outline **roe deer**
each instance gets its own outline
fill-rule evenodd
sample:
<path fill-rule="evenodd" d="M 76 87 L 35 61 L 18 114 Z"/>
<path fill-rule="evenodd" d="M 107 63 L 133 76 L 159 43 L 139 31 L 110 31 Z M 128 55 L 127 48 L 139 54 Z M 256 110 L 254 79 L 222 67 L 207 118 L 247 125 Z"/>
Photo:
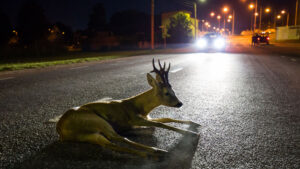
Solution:
<path fill-rule="evenodd" d="M 176 119 L 167 118 L 151 119 L 148 115 L 154 108 L 162 105 L 172 107 L 181 107 L 183 103 L 178 100 L 168 80 L 168 75 L 170 68 L 170 63 L 167 69 L 165 69 L 166 63 L 163 67 L 158 59 L 160 70 L 155 67 L 154 58 L 152 61 L 153 67 L 153 71 L 156 75 L 156 80 L 147 72 L 147 80 L 152 89 L 138 95 L 126 99 L 104 102 L 92 102 L 73 109 L 71 109 L 64 113 L 58 122 L 56 128 L 61 141 L 73 141 L 93 143 L 116 151 L 129 153 L 144 157 L 148 157 L 157 158 L 163 156 L 167 151 L 137 143 L 119 135 L 118 133 L 140 126 L 153 126 L 171 130 L 183 134 L 199 135 L 197 133 L 190 131 L 180 129 L 163 124 L 172 122 L 199 125 L 191 121 L 175 120 Z M 123 147 L 115 143 L 127 143 L 131 148 Z"/>

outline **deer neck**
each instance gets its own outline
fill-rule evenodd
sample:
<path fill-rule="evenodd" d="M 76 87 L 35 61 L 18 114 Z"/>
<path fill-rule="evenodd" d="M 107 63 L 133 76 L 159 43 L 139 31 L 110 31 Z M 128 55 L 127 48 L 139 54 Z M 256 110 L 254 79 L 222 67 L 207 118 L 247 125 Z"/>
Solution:
<path fill-rule="evenodd" d="M 155 93 L 154 89 L 151 89 L 134 97 L 129 100 L 134 104 L 134 105 L 137 109 L 141 115 L 146 116 L 156 107 L 160 106 L 161 105 L 159 101 L 155 95 Z"/>

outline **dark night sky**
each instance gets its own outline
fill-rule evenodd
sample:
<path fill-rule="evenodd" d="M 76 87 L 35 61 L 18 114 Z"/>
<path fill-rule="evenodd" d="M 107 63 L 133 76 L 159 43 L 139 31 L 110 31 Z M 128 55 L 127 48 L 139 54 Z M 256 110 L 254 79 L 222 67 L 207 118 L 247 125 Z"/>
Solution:
<path fill-rule="evenodd" d="M 86 28 L 88 20 L 89 15 L 91 11 L 93 5 L 99 2 L 103 2 L 109 19 L 109 17 L 115 12 L 124 10 L 129 9 L 135 9 L 143 12 L 150 13 L 150 0 L 81 0 L 36 0 L 41 4 L 45 11 L 46 16 L 48 17 L 51 22 L 61 21 L 67 25 L 71 26 L 75 29 L 82 29 Z M 220 11 L 220 8 L 225 4 L 231 7 L 235 8 L 237 15 L 237 24 L 242 25 L 242 27 L 247 26 L 249 19 L 244 19 L 249 17 L 249 12 L 247 6 L 249 3 L 254 1 L 246 0 L 246 3 L 242 3 L 243 0 L 205 0 L 208 1 L 204 4 L 199 4 L 198 9 L 198 17 L 203 18 L 208 17 L 208 13 L 213 10 L 216 11 Z M 193 9 L 183 2 L 193 2 L 193 0 L 155 0 L 155 9 L 157 14 L 166 11 L 178 10 L 183 9 L 192 11 Z M 24 0 L 2 0 L 0 3 L 0 8 L 9 16 L 13 23 L 15 23 L 16 17 L 19 9 L 21 5 Z M 276 7 L 278 11 L 283 8 L 287 9 L 292 12 L 291 16 L 293 16 L 295 5 L 296 0 L 258 0 L 265 6 Z"/>

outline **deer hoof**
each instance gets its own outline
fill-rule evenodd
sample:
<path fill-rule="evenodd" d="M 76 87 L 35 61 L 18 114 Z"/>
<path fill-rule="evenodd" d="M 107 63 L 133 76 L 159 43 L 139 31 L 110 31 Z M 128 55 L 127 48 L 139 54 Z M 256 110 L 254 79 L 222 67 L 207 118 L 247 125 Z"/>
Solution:
<path fill-rule="evenodd" d="M 195 122 L 191 121 L 190 120 L 190 125 L 191 125 L 195 126 L 200 127 L 201 125 Z"/>
<path fill-rule="evenodd" d="M 153 159 L 156 161 L 163 161 L 161 160 L 165 159 L 166 155 L 167 157 L 168 151 L 160 149 L 158 149 L 154 152 L 153 153 Z"/>

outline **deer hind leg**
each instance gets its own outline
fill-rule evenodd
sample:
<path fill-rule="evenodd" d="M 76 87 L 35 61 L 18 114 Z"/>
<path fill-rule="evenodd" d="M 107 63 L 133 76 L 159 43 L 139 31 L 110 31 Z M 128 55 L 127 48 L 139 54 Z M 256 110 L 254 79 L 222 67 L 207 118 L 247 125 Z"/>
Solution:
<path fill-rule="evenodd" d="M 121 143 L 125 143 L 130 146 L 136 148 L 134 149 L 139 149 L 147 152 L 154 156 L 156 156 L 156 157 L 165 155 L 168 152 L 165 150 L 161 149 L 144 145 L 130 140 L 117 134 L 118 133 L 111 133 L 113 132 L 107 134 L 109 135 L 108 137 L 113 141 L 119 142 Z"/>
<path fill-rule="evenodd" d="M 88 134 L 80 135 L 78 136 L 78 140 L 82 142 L 88 142 L 90 143 L 99 145 L 105 148 L 106 148 L 119 152 L 132 154 L 140 156 L 145 158 L 148 157 L 148 154 L 145 152 L 138 151 L 136 150 L 123 147 L 120 146 L 113 143 L 104 136 L 98 133 L 94 133 L 92 134 Z"/>

